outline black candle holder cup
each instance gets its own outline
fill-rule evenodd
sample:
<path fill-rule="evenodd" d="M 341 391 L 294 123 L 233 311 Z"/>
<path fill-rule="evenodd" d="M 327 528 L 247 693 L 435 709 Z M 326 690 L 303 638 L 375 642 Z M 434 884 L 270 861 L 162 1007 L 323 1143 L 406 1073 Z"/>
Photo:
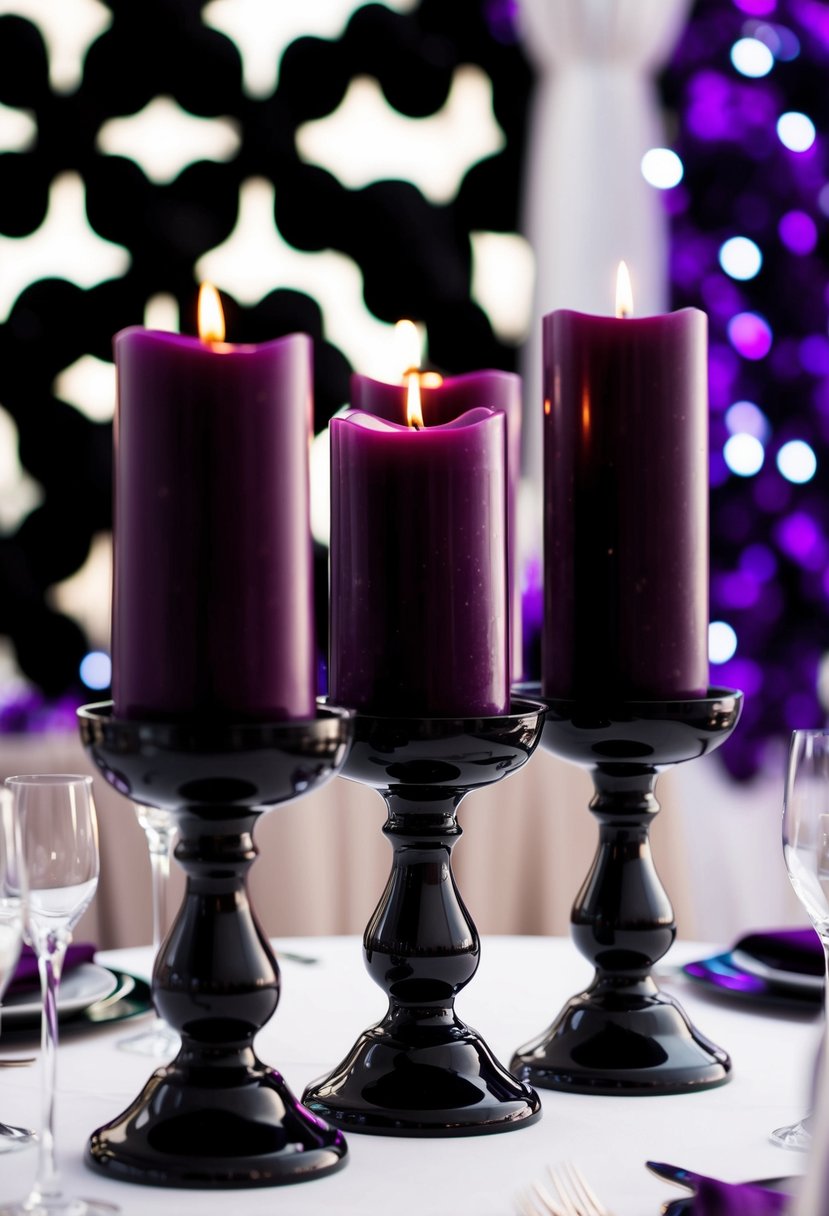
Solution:
<path fill-rule="evenodd" d="M 455 815 L 465 794 L 506 777 L 527 762 L 540 738 L 544 706 L 529 700 L 513 700 L 510 715 L 467 719 L 431 718 L 398 719 L 358 713 L 355 718 L 355 738 L 342 776 L 376 788 L 386 803 L 388 818 L 383 830 L 394 850 L 389 881 L 364 934 L 365 961 L 370 975 L 389 997 L 386 1017 L 360 1035 L 350 1052 L 332 1074 L 308 1087 L 302 1099 L 314 1113 L 348 1131 L 401 1136 L 454 1136 L 506 1131 L 534 1123 L 541 1115 L 540 1099 L 530 1086 L 512 1077 L 477 1032 L 465 1025 L 454 1012 L 454 998 L 469 983 L 479 966 L 479 936 L 458 891 L 451 868 L 451 851 L 462 832 Z"/>
<path fill-rule="evenodd" d="M 729 737 L 741 715 L 742 693 L 727 688 L 710 688 L 707 696 L 677 701 L 629 701 L 610 707 L 540 697 L 547 707 L 541 746 L 555 755 L 592 770 L 595 794 L 589 806 L 599 823 L 599 843 L 592 867 L 576 898 L 571 915 L 572 937 L 579 950 L 595 966 L 595 976 L 588 989 L 570 1000 L 549 1029 L 516 1052 L 510 1066 L 517 1076 L 539 1087 L 586 1093 L 639 1095 L 680 1093 L 718 1086 L 729 1078 L 731 1063 L 727 1053 L 707 1040 L 693 1025 L 677 1001 L 657 988 L 650 971 L 672 945 L 676 931 L 673 909 L 654 867 L 648 835 L 650 822 L 659 809 L 653 790 L 660 771 L 712 751 Z M 538 686 L 521 686 L 538 697 Z"/>
<path fill-rule="evenodd" d="M 212 724 L 118 720 L 107 702 L 78 710 L 81 739 L 106 780 L 129 799 L 173 812 L 180 834 L 175 856 L 188 874 L 183 904 L 154 964 L 153 999 L 159 1014 L 181 1034 L 181 1050 L 172 1063 L 155 1071 L 135 1101 L 118 1117 L 91 1135 L 86 1163 L 118 1180 L 171 1187 L 247 1187 L 299 1182 L 325 1175 L 344 1164 L 347 1146 L 339 1130 L 327 1126 L 297 1101 L 278 1072 L 257 1060 L 252 1039 L 276 1011 L 280 987 L 278 965 L 247 897 L 246 874 L 258 853 L 251 834 L 259 814 L 319 786 L 339 770 L 347 755 L 353 720 L 349 712 L 326 706 L 315 719 L 274 723 Z"/>

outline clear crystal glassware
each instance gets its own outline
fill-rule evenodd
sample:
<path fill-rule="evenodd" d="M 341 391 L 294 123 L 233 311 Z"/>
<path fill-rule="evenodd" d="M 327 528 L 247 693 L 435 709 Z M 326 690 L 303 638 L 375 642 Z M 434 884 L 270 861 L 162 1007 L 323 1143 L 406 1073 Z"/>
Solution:
<path fill-rule="evenodd" d="M 0 1002 L 14 972 L 19 957 L 22 940 L 25 908 L 25 881 L 18 823 L 11 797 L 4 788 L 0 793 Z M 0 1122 L 0 1154 L 29 1146 L 36 1136 L 33 1131 Z"/>
<path fill-rule="evenodd" d="M 99 857 L 97 825 L 92 795 L 92 778 L 82 775 L 50 774 L 9 777 L 6 782 L 18 820 L 27 882 L 26 937 L 37 954 L 43 1001 L 41 1042 L 42 1056 L 42 1125 L 39 1138 L 36 1180 L 27 1198 L 0 1206 L 1 1216 L 99 1216 L 113 1207 L 64 1195 L 56 1159 L 55 1132 L 56 1069 L 58 1038 L 58 994 L 63 963 L 74 927 L 93 898 L 98 883 Z"/>
<path fill-rule="evenodd" d="M 153 959 L 158 956 L 167 925 L 167 900 L 170 871 L 170 857 L 175 831 L 175 822 L 171 813 L 163 809 L 135 804 L 136 817 L 145 834 L 150 857 L 152 898 L 152 937 Z M 156 1015 L 149 1026 L 120 1040 L 117 1045 L 122 1050 L 156 1059 L 170 1059 L 180 1048 L 180 1037 L 162 1018 Z"/>
<path fill-rule="evenodd" d="M 825 951 L 829 973 L 829 730 L 800 729 L 793 732 L 789 749 L 784 798 L 783 831 L 783 849 L 786 866 L 794 891 L 818 934 Z M 810 1113 L 796 1123 L 772 1131 L 771 1140 L 782 1147 L 802 1151 L 811 1149 L 814 1119 Z"/>

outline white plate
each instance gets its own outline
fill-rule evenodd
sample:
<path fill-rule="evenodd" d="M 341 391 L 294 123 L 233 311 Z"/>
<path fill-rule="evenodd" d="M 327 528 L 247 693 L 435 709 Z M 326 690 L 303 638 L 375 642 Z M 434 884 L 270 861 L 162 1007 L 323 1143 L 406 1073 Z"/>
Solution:
<path fill-rule="evenodd" d="M 58 995 L 58 1010 L 60 1015 L 66 1016 L 79 1012 L 95 1002 L 103 999 L 114 990 L 118 982 L 117 977 L 108 969 L 93 963 L 83 963 L 67 972 L 62 979 Z M 11 1026 L 19 1022 L 39 1017 L 41 1012 L 41 1000 L 39 992 L 25 992 L 8 997 L 3 1003 L 0 1015 L 0 1031 L 4 1022 Z"/>

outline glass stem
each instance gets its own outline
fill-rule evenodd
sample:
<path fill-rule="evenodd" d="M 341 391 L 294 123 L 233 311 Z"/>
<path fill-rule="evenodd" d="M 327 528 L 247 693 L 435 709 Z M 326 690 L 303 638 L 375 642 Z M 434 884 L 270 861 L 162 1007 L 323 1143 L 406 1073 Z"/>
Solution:
<path fill-rule="evenodd" d="M 825 993 L 825 1005 L 826 1013 L 821 1051 L 815 1074 L 815 1082 L 812 1107 L 812 1148 L 809 1159 L 809 1165 L 794 1205 L 792 1216 L 821 1216 L 826 1211 L 827 1155 L 829 1144 L 826 1134 L 829 1130 L 829 1045 L 826 1040 L 829 1033 L 829 961 L 829 941 L 822 931 L 820 935 L 824 949 L 827 986 Z"/>
<path fill-rule="evenodd" d="M 56 1091 L 56 1074 L 58 1035 L 58 1013 L 57 1000 L 62 970 L 69 938 L 67 934 L 52 930 L 46 937 L 43 950 L 39 952 L 38 964 L 43 1003 L 41 1024 L 42 1122 L 38 1151 L 37 1176 L 34 1190 L 43 1199 L 60 1195 L 60 1180 L 55 1158 L 54 1135 L 54 1122 Z"/>
<path fill-rule="evenodd" d="M 170 871 L 170 852 L 172 837 L 171 831 L 149 830 L 147 834 L 151 871 L 152 899 L 152 943 L 154 960 L 158 955 L 166 929 L 168 883 Z"/>

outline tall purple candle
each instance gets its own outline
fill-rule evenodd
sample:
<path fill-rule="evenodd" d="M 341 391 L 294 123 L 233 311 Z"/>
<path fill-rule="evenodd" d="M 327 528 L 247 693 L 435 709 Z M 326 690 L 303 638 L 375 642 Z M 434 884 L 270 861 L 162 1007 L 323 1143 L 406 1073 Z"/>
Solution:
<path fill-rule="evenodd" d="M 332 499 L 330 696 L 336 703 L 381 715 L 436 716 L 487 716 L 509 712 L 509 655 L 506 517 L 505 414 L 478 407 L 445 424 L 415 429 L 355 410 L 331 422 Z"/>
<path fill-rule="evenodd" d="M 115 336 L 118 394 L 115 439 L 113 630 L 113 695 L 116 715 L 139 718 L 186 716 L 280 720 L 315 715 L 315 669 L 308 459 L 312 422 L 311 342 L 300 333 L 258 346 L 229 345 L 131 327 Z"/>
<path fill-rule="evenodd" d="M 706 316 L 697 310 L 687 309 L 672 314 L 645 318 L 608 318 L 560 310 L 544 317 L 545 604 L 543 642 L 543 692 L 549 697 L 655 699 L 698 696 L 707 689 L 708 538 Z"/>
<path fill-rule="evenodd" d="M 520 679 L 522 672 L 522 636 L 521 588 L 518 568 L 517 535 L 518 490 L 520 481 L 522 408 L 521 379 L 515 374 L 493 369 L 484 369 L 473 373 L 447 378 L 437 385 L 421 382 L 422 409 L 426 425 L 447 423 L 477 406 L 503 411 L 506 417 L 508 540 L 508 572 L 510 592 L 510 655 L 512 680 Z M 353 407 L 395 422 L 406 423 L 406 386 L 377 381 L 355 373 L 351 380 L 351 402 Z"/>

